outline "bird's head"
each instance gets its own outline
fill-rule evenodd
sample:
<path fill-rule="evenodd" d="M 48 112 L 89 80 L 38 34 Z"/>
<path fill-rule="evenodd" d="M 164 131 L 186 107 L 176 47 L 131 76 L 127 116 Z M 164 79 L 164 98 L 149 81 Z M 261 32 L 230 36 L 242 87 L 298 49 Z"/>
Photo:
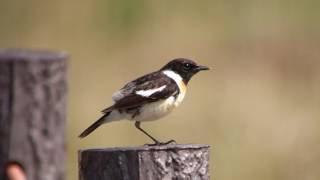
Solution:
<path fill-rule="evenodd" d="M 209 68 L 208 67 L 196 64 L 194 61 L 188 59 L 182 58 L 178 58 L 173 60 L 168 63 L 163 67 L 160 69 L 163 71 L 167 70 L 172 71 L 180 75 L 185 83 L 187 84 L 193 75 L 194 75 L 200 71 L 205 70 L 209 70 Z"/>

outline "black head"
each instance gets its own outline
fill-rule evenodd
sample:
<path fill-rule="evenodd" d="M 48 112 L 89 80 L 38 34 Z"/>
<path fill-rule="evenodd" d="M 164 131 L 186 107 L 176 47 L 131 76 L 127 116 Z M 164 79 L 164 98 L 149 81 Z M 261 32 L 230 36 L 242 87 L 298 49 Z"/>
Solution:
<path fill-rule="evenodd" d="M 205 66 L 198 65 L 193 61 L 188 59 L 182 58 L 178 58 L 171 61 L 163 67 L 162 66 L 161 70 L 169 70 L 173 71 L 181 76 L 186 84 L 188 83 L 192 76 L 200 71 L 205 70 L 209 70 L 209 68 Z"/>

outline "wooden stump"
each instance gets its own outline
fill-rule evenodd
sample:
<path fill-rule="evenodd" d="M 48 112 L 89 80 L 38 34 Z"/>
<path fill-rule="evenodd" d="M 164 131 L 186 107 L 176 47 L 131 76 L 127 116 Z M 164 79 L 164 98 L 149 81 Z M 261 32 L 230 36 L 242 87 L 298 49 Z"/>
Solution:
<path fill-rule="evenodd" d="M 67 56 L 62 53 L 57 53 L 45 51 L 35 51 L 19 49 L 11 49 L 7 50 L 0 50 L 0 169 L 3 174 L 4 164 L 10 160 L 14 160 L 23 164 L 26 170 L 28 179 L 33 180 L 63 180 L 65 176 L 65 131 L 66 109 L 66 90 L 67 86 L 66 77 L 67 65 L 66 60 Z"/>
<path fill-rule="evenodd" d="M 209 180 L 209 145 L 199 145 L 193 144 L 185 145 L 173 144 L 175 145 L 155 146 L 151 147 L 147 146 L 128 148 L 87 149 L 85 150 L 79 150 L 79 179 L 82 180 L 169 180 L 173 179 L 178 180 Z"/>

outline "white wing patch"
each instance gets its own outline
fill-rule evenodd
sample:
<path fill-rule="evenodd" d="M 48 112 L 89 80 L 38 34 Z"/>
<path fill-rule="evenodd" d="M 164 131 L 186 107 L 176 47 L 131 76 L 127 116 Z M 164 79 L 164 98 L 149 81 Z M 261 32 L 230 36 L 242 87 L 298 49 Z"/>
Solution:
<path fill-rule="evenodd" d="M 148 97 L 157 92 L 161 92 L 166 86 L 167 85 L 164 85 L 160 87 L 155 89 L 143 90 L 136 91 L 135 93 L 142 96 L 147 97 Z"/>

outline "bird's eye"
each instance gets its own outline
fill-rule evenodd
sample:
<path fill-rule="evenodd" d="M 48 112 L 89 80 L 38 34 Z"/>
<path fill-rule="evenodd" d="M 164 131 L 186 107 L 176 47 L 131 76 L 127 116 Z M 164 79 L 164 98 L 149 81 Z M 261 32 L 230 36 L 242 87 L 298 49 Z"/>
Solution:
<path fill-rule="evenodd" d="M 190 70 L 191 68 L 191 64 L 189 63 L 185 63 L 183 66 L 185 70 Z"/>

